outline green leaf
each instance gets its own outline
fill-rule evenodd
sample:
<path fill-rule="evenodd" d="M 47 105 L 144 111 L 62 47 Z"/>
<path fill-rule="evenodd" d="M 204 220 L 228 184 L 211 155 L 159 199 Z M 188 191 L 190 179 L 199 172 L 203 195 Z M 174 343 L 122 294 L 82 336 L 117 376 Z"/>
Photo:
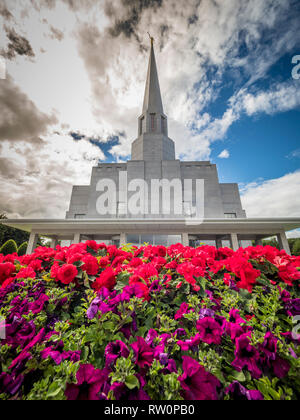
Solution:
<path fill-rule="evenodd" d="M 244 375 L 243 371 L 240 372 L 236 371 L 232 371 L 230 374 L 230 378 L 232 381 L 232 379 L 239 382 L 245 382 L 246 380 L 245 373 Z"/>
<path fill-rule="evenodd" d="M 53 398 L 55 397 L 60 393 L 61 389 L 59 385 L 55 382 L 53 382 L 50 386 L 48 391 L 47 393 L 47 397 L 49 398 Z"/>
<path fill-rule="evenodd" d="M 130 375 L 126 377 L 125 383 L 127 387 L 131 390 L 132 390 L 137 387 L 138 389 L 140 386 L 139 381 L 136 376 L 132 375 Z"/>
<path fill-rule="evenodd" d="M 108 330 L 112 331 L 115 327 L 115 324 L 112 322 L 106 322 L 103 324 L 103 328 L 104 330 Z"/>

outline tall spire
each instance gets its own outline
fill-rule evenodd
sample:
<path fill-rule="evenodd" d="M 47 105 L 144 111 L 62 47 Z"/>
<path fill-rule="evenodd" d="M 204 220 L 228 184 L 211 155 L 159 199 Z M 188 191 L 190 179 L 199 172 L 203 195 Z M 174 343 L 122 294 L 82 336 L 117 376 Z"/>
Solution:
<path fill-rule="evenodd" d="M 151 42 L 151 47 L 145 93 L 142 115 L 138 119 L 138 137 L 132 144 L 132 161 L 139 161 L 151 162 L 155 161 L 168 161 L 175 160 L 175 144 L 168 136 L 168 122 L 167 117 L 164 113 L 161 95 L 154 50 L 154 39 L 149 35 Z"/>
<path fill-rule="evenodd" d="M 151 49 L 148 70 L 143 107 L 143 113 L 147 112 L 151 113 L 164 114 L 162 101 L 159 82 L 157 69 L 155 56 L 154 49 L 154 39 L 150 36 L 151 42 Z"/>

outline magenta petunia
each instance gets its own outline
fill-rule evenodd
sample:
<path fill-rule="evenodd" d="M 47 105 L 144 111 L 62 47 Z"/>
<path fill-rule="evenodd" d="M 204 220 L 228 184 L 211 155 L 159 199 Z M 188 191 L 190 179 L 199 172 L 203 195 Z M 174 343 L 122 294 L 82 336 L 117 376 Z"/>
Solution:
<path fill-rule="evenodd" d="M 197 323 L 197 329 L 199 332 L 199 336 L 201 340 L 202 341 L 208 344 L 215 344 L 220 345 L 221 343 L 223 331 L 219 323 L 216 322 L 213 318 L 207 317 L 206 318 L 200 319 Z"/>
<path fill-rule="evenodd" d="M 66 389 L 65 394 L 68 400 L 87 400 L 94 401 L 104 399 L 106 398 L 105 394 L 102 392 L 104 387 L 108 380 L 109 370 L 105 369 L 103 370 L 99 370 L 95 369 L 93 365 L 87 364 L 85 365 L 81 365 L 77 373 L 77 384 L 68 384 Z"/>
<path fill-rule="evenodd" d="M 180 347 L 182 351 L 187 351 L 192 350 L 190 351 L 196 352 L 198 351 L 199 345 L 201 341 L 201 338 L 199 334 L 197 334 L 193 337 L 191 337 L 191 338 L 184 341 L 181 340 L 176 343 L 180 346 Z"/>
<path fill-rule="evenodd" d="M 237 381 L 234 381 L 225 391 L 225 393 L 230 395 L 233 399 L 237 401 L 242 400 L 248 400 L 252 401 L 257 400 L 264 400 L 264 398 L 260 391 L 256 390 L 248 390 Z"/>
<path fill-rule="evenodd" d="M 110 366 L 115 363 L 115 362 L 119 357 L 128 358 L 130 352 L 126 344 L 119 340 L 116 341 L 111 343 L 106 347 L 105 352 L 106 362 L 106 366 Z"/>
<path fill-rule="evenodd" d="M 183 319 L 185 314 L 188 314 L 191 310 L 190 308 L 189 310 L 189 305 L 185 302 L 181 304 L 180 308 L 176 313 L 174 319 L 177 320 Z"/>
<path fill-rule="evenodd" d="M 278 340 L 271 332 L 267 332 L 264 339 L 264 343 L 260 346 L 260 350 L 264 353 L 268 361 L 273 360 L 273 362 L 276 358 L 277 352 L 277 346 Z"/>
<path fill-rule="evenodd" d="M 218 393 L 217 389 L 220 387 L 220 383 L 218 379 L 208 372 L 195 360 L 187 356 L 183 356 L 183 373 L 178 379 L 181 385 L 182 389 L 182 395 L 185 400 L 218 400 Z"/>
<path fill-rule="evenodd" d="M 258 366 L 258 363 L 260 359 L 260 355 L 258 350 L 251 344 L 250 340 L 251 334 L 247 333 L 236 339 L 235 361 L 231 364 L 236 370 L 241 371 L 245 366 L 256 380 L 261 377 L 262 373 Z"/>
<path fill-rule="evenodd" d="M 134 351 L 135 359 L 136 364 L 141 368 L 143 368 L 151 366 L 154 359 L 154 354 L 153 350 L 145 341 L 142 337 L 137 337 L 137 342 L 133 343 L 131 346 Z"/>

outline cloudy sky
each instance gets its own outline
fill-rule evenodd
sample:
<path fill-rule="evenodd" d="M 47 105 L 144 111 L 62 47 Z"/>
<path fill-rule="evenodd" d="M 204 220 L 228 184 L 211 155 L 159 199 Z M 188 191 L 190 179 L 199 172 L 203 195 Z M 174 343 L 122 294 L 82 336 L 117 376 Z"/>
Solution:
<path fill-rule="evenodd" d="M 149 49 L 148 30 L 156 38 L 155 47 L 165 110 L 169 118 L 170 137 L 176 142 L 177 156 L 184 160 L 210 160 L 218 165 L 221 182 L 239 182 L 248 216 L 258 217 L 279 216 L 300 217 L 300 79 L 291 77 L 298 74 L 292 61 L 300 52 L 300 2 L 295 0 L 40 0 L 0 0 L 0 210 L 12 217 L 64 217 L 69 202 L 72 184 L 88 184 L 92 166 L 99 162 L 114 162 L 128 160 L 131 144 L 137 134 L 137 118 L 141 112 Z"/>

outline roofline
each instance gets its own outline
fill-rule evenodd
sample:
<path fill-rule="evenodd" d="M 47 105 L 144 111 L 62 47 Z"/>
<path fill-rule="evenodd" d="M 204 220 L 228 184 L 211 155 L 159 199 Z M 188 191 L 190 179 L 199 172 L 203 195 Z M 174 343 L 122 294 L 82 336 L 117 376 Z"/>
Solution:
<path fill-rule="evenodd" d="M 171 234 L 177 232 L 194 234 L 193 233 L 227 234 L 231 233 L 246 234 L 254 233 L 258 234 L 271 236 L 284 231 L 286 232 L 300 228 L 300 218 L 262 218 L 240 219 L 207 219 L 203 220 L 187 219 L 120 219 L 8 219 L 1 221 L 4 225 L 19 229 L 28 232 L 37 232 L 41 234 L 52 236 L 56 234 L 79 232 L 83 234 L 103 233 L 108 232 L 115 233 L 125 232 L 130 233 L 139 232 L 166 233 Z"/>

